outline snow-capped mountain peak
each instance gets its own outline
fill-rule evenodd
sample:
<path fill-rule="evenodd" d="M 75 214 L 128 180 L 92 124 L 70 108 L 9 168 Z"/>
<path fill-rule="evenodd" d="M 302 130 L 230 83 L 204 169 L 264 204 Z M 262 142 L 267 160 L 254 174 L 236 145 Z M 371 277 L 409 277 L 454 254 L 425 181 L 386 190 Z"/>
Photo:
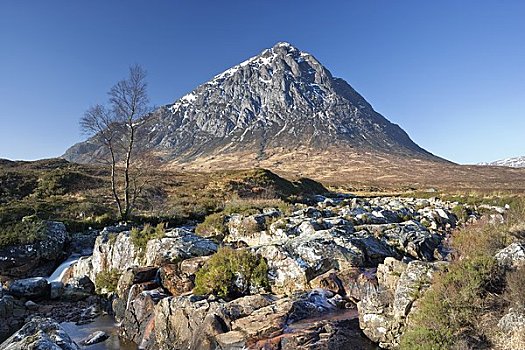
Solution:
<path fill-rule="evenodd" d="M 162 153 L 167 161 L 191 160 L 202 156 L 251 151 L 258 154 L 258 159 L 264 159 L 269 153 L 290 152 L 302 147 L 319 150 L 328 149 L 365 149 L 390 154 L 410 155 L 410 157 L 441 160 L 417 146 L 399 126 L 391 123 L 375 111 L 367 101 L 342 79 L 336 78 L 312 55 L 302 51 L 287 42 L 280 42 L 275 45 L 219 74 L 170 105 L 164 106 L 145 118 L 137 137 L 141 150 Z M 66 152 L 65 158 L 75 161 L 90 162 L 93 154 L 100 154 L 102 148 L 92 139 L 84 143 L 75 145 Z"/>

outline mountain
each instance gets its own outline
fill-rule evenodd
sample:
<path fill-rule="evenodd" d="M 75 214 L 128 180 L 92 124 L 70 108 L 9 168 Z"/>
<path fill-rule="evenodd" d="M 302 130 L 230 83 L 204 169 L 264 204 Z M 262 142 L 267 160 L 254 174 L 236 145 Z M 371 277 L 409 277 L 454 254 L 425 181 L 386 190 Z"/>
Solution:
<path fill-rule="evenodd" d="M 524 168 L 525 166 L 525 156 L 521 156 L 517 157 L 507 158 L 499 160 L 498 160 L 491 162 L 487 162 L 479 163 L 479 165 L 501 166 L 511 167 L 518 168 Z"/>
<path fill-rule="evenodd" d="M 390 122 L 374 110 L 371 105 L 344 80 L 333 76 L 315 57 L 294 47 L 288 43 L 281 42 L 257 55 L 223 72 L 172 104 L 161 107 L 141 120 L 138 149 L 163 164 L 206 169 L 263 166 L 271 168 L 287 167 L 292 170 L 302 170 L 305 160 L 310 161 L 317 159 L 322 163 L 329 163 L 338 158 L 342 161 L 353 159 L 360 162 L 365 154 L 377 158 L 399 158 L 446 162 L 416 145 L 399 126 Z M 73 162 L 90 163 L 105 150 L 93 138 L 69 148 L 63 157 Z"/>

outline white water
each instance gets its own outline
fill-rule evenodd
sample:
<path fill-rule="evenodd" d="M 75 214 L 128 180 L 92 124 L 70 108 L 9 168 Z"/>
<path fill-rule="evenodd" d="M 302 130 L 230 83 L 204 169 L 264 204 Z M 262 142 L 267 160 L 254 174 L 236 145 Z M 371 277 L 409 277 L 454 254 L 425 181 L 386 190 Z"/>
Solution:
<path fill-rule="evenodd" d="M 46 278 L 48 282 L 56 282 L 61 281 L 62 278 L 67 270 L 71 265 L 79 260 L 81 256 L 79 255 L 71 255 L 69 258 L 60 265 L 58 267 L 50 276 Z"/>
<path fill-rule="evenodd" d="M 120 339 L 118 335 L 118 328 L 113 317 L 108 315 L 96 317 L 93 322 L 82 325 L 77 325 L 73 322 L 67 322 L 61 323 L 61 325 L 69 336 L 78 344 L 83 339 L 95 331 L 103 331 L 109 334 L 111 336 L 105 341 L 88 347 L 91 350 L 136 350 L 138 345 Z M 57 268 L 50 276 L 46 278 L 48 282 L 56 282 L 61 281 L 69 267 L 80 259 L 82 255 L 74 254 L 57 267 Z"/>

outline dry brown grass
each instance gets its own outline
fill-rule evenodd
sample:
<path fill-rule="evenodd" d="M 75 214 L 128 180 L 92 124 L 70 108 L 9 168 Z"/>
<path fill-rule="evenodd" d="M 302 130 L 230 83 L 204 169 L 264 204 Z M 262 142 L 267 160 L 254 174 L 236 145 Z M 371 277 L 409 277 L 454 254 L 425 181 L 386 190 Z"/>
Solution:
<path fill-rule="evenodd" d="M 305 148 L 295 150 L 275 149 L 265 150 L 266 157 L 262 160 L 257 153 L 227 153 L 199 158 L 189 163 L 181 163 L 174 161 L 163 166 L 168 169 L 179 169 L 185 171 L 198 171 L 211 172 L 221 169 L 234 169 L 260 167 L 268 169 L 282 176 L 289 178 L 308 177 L 322 182 L 327 185 L 335 186 L 355 192 L 361 190 L 368 192 L 389 190 L 434 188 L 445 191 L 459 190 L 464 191 L 496 191 L 525 193 L 525 169 L 468 165 L 459 165 L 445 161 L 439 162 L 395 155 L 381 154 L 374 152 L 358 152 L 350 148 L 347 150 L 337 149 L 321 151 Z"/>

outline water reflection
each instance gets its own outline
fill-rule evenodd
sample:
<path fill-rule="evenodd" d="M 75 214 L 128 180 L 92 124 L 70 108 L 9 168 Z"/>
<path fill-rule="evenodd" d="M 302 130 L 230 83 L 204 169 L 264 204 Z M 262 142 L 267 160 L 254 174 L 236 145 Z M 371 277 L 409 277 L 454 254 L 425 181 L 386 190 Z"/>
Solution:
<path fill-rule="evenodd" d="M 118 336 L 118 331 L 113 317 L 106 315 L 96 318 L 92 323 L 81 325 L 77 325 L 73 322 L 63 322 L 61 325 L 67 333 L 76 343 L 80 345 L 80 341 L 82 340 L 95 331 L 105 331 L 110 337 L 106 341 L 86 347 L 88 350 L 137 350 L 138 348 L 137 344 L 122 340 Z"/>

